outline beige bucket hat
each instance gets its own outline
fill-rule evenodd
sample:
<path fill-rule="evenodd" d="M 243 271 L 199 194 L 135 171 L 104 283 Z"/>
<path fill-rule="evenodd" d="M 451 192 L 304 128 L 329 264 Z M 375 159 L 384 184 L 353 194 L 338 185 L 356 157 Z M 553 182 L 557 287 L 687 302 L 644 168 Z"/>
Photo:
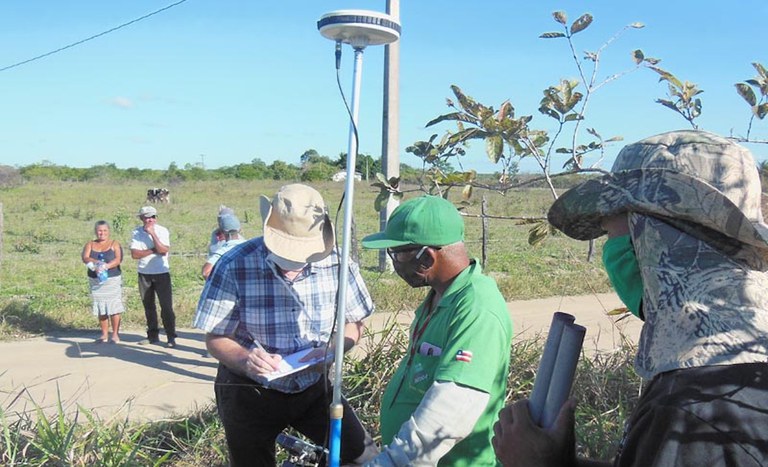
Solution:
<path fill-rule="evenodd" d="M 280 257 L 294 262 L 309 263 L 320 261 L 330 254 L 334 246 L 334 236 L 333 227 L 327 212 L 326 206 L 320 193 L 308 186 L 301 184 L 291 184 L 281 187 L 271 200 L 262 194 L 260 201 L 260 211 L 264 221 L 263 236 L 265 244 L 270 251 Z"/>

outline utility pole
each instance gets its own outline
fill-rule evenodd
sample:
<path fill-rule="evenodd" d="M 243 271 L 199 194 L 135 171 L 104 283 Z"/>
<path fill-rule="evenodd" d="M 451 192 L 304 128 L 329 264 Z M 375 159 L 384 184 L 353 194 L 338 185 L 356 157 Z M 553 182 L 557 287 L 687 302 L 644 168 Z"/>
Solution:
<path fill-rule="evenodd" d="M 382 169 L 386 178 L 399 177 L 399 72 L 400 40 L 385 45 L 384 58 L 382 140 Z M 380 230 L 384 230 L 390 215 L 399 203 L 391 194 L 385 206 L 380 213 Z M 400 0 L 386 0 L 386 13 L 399 23 L 400 17 Z M 384 249 L 379 251 L 379 267 L 380 271 L 392 270 L 392 265 Z"/>

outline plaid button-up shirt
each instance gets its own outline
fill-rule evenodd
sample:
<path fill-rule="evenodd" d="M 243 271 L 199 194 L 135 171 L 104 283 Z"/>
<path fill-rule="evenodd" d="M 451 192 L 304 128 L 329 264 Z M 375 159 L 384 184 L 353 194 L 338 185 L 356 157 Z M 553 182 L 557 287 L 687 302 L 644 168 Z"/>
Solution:
<path fill-rule="evenodd" d="M 256 339 L 268 352 L 286 355 L 311 347 L 323 346 L 330 340 L 336 311 L 336 298 L 338 286 L 339 256 L 335 251 L 322 261 L 311 263 L 294 281 L 288 282 L 268 258 L 269 252 L 260 236 L 241 244 L 226 253 L 217 263 L 201 294 L 193 326 L 212 334 L 230 336 L 245 348 L 252 349 Z M 359 322 L 372 313 L 373 303 L 356 264 L 350 263 L 349 281 L 346 300 L 346 323 Z M 268 382 L 271 389 L 290 393 L 302 391 L 317 381 L 322 374 L 316 370 L 307 370 Z"/>

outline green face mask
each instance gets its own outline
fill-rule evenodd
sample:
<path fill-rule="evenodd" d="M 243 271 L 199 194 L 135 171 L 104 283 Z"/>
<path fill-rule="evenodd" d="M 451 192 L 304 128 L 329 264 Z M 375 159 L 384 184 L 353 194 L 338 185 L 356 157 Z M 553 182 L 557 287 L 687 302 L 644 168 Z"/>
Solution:
<path fill-rule="evenodd" d="M 610 238 L 606 241 L 603 248 L 602 258 L 608 277 L 620 299 L 635 316 L 644 319 L 641 309 L 641 302 L 643 294 L 643 284 L 640 270 L 634 250 L 631 243 L 630 234 Z"/>

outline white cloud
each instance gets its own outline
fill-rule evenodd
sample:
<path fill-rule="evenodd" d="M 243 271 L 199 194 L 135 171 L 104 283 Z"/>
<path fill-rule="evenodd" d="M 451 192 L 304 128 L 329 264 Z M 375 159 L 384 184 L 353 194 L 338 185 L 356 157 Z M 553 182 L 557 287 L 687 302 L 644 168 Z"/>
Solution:
<path fill-rule="evenodd" d="M 158 122 L 150 122 L 148 121 L 143 123 L 143 126 L 151 128 L 167 128 L 170 126 L 166 123 Z"/>
<path fill-rule="evenodd" d="M 124 109 L 128 109 L 133 107 L 133 103 L 129 98 L 123 97 L 119 97 L 119 96 L 112 99 L 111 98 L 110 104 Z"/>
<path fill-rule="evenodd" d="M 137 136 L 133 135 L 135 136 L 130 136 L 128 137 L 128 141 L 135 144 L 148 144 L 152 142 L 151 140 L 145 137 L 141 136 Z"/>
<path fill-rule="evenodd" d="M 158 96 L 148 93 L 137 96 L 136 100 L 140 102 L 157 103 L 172 105 L 177 105 L 181 103 L 177 98 L 169 97 Z"/>

